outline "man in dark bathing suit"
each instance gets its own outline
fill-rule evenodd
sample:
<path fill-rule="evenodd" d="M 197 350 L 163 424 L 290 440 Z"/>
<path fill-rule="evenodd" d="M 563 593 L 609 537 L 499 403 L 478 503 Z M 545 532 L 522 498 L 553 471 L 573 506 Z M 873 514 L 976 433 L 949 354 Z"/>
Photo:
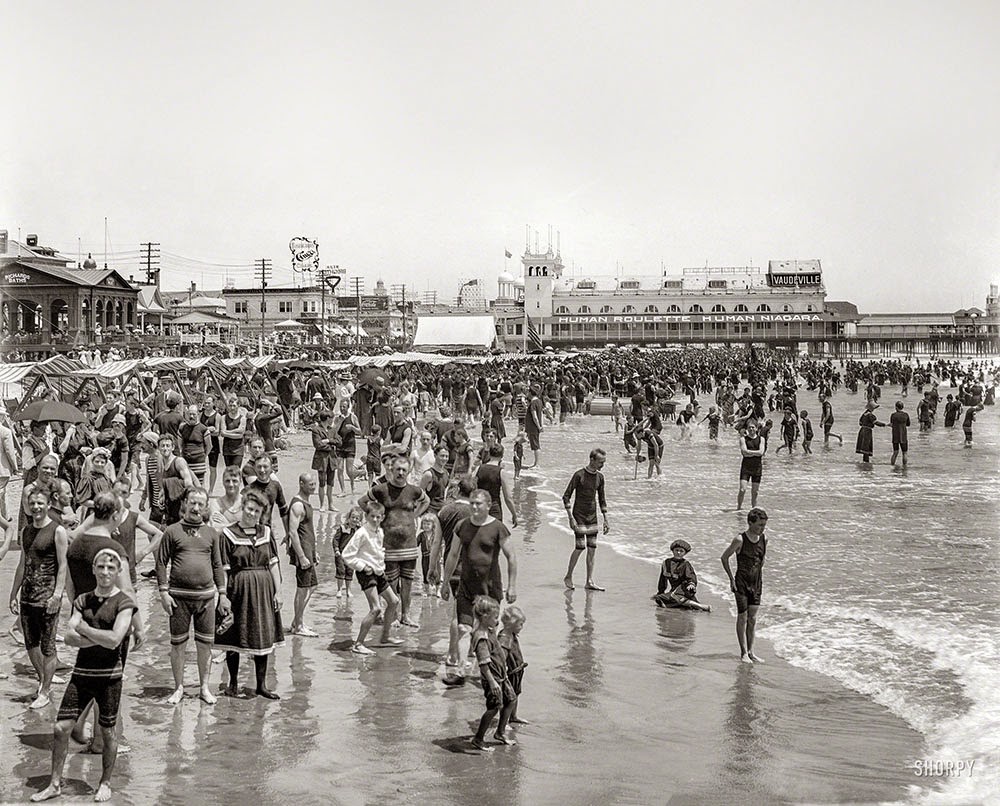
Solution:
<path fill-rule="evenodd" d="M 720 557 L 737 604 L 738 613 L 736 630 L 741 653 L 741 661 L 745 663 L 764 662 L 753 652 L 757 611 L 761 602 L 762 586 L 762 566 L 764 562 L 767 541 L 764 532 L 768 518 L 765 510 L 755 507 L 747 513 L 748 528 L 733 540 Z M 737 568 L 735 577 L 730 567 L 729 558 L 735 553 L 737 560 Z"/>
<path fill-rule="evenodd" d="M 591 451 L 588 465 L 575 472 L 563 494 L 563 503 L 567 513 L 570 527 L 574 533 L 575 543 L 564 582 L 567 589 L 574 590 L 573 573 L 582 552 L 587 551 L 587 573 L 586 590 L 605 591 L 594 582 L 593 576 L 597 543 L 598 526 L 597 511 L 599 506 L 603 519 L 603 533 L 607 534 L 610 528 L 607 516 L 607 506 L 605 496 L 605 481 L 601 469 L 606 461 L 606 452 L 598 447 Z"/>

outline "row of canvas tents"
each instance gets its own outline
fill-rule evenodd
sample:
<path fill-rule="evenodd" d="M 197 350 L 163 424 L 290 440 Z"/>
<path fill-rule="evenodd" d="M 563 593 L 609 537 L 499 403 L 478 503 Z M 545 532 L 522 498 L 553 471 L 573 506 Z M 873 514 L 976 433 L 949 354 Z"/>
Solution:
<path fill-rule="evenodd" d="M 158 357 L 109 361 L 91 368 L 77 360 L 58 355 L 42 361 L 0 365 L 0 396 L 7 404 L 8 412 L 17 410 L 53 390 L 61 399 L 72 402 L 83 393 L 92 391 L 103 401 L 109 381 L 119 388 L 133 388 L 145 397 L 152 391 L 149 381 L 154 376 L 171 376 L 177 381 L 177 387 L 186 400 L 190 397 L 190 384 L 184 382 L 188 372 L 206 371 L 213 390 L 221 394 L 224 384 L 260 393 L 275 392 L 267 370 L 290 366 L 297 368 L 316 367 L 329 370 L 340 370 L 352 367 L 377 368 L 413 363 L 441 366 L 448 364 L 478 364 L 502 362 L 518 357 L 515 353 L 471 356 L 453 356 L 436 353 L 395 352 L 376 355 L 356 355 L 340 361 L 307 362 L 298 359 L 279 360 L 273 355 L 254 357 L 220 358 L 215 356 L 194 358 Z"/>

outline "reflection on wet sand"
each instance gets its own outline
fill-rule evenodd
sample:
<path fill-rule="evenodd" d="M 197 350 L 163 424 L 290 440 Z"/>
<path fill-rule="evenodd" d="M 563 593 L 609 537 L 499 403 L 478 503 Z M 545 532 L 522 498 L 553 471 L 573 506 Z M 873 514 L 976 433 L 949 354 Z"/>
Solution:
<path fill-rule="evenodd" d="M 602 694 L 603 682 L 603 671 L 599 655 L 594 646 L 596 623 L 593 617 L 593 601 L 596 594 L 592 591 L 566 590 L 564 594 L 566 618 L 569 629 L 564 660 L 558 667 L 560 672 L 559 681 L 563 684 L 560 690 L 561 696 L 570 704 L 577 707 L 586 707 Z M 583 621 L 579 624 L 573 600 L 580 594 L 583 598 Z"/>
<path fill-rule="evenodd" d="M 695 641 L 696 622 L 698 615 L 688 610 L 677 608 L 664 608 L 652 607 L 651 611 L 656 619 L 656 629 L 660 636 L 666 640 L 660 642 L 664 649 L 674 652 L 687 652 Z"/>
<path fill-rule="evenodd" d="M 767 739 L 767 719 L 757 700 L 754 689 L 757 682 L 753 667 L 748 664 L 738 664 L 730 691 L 731 695 L 725 722 L 725 745 L 728 751 L 721 767 L 727 786 L 734 790 L 750 792 L 755 786 L 755 782 L 766 780 L 762 773 L 768 768 L 770 761 L 770 749 Z"/>

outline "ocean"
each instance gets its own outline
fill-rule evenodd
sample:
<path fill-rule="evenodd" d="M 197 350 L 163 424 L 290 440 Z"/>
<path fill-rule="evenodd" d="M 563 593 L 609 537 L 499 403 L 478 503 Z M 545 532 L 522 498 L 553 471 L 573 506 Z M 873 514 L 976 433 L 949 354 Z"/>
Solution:
<path fill-rule="evenodd" d="M 874 465 L 862 468 L 853 449 L 865 397 L 840 390 L 834 397 L 835 427 L 845 443 L 823 448 L 816 393 L 801 390 L 797 407 L 809 410 L 817 435 L 812 454 L 773 455 L 781 437 L 771 438 L 758 505 L 768 510 L 768 550 L 758 631 L 788 663 L 829 676 L 887 708 L 926 737 L 926 758 L 913 760 L 915 775 L 909 801 L 932 803 L 985 802 L 1000 793 L 1000 618 L 1000 506 L 997 495 L 997 472 L 1000 467 L 1000 412 L 990 406 L 976 416 L 974 448 L 965 449 L 962 427 L 944 428 L 942 405 L 932 431 L 921 434 L 916 426 L 916 393 L 899 399 L 899 387 L 885 387 L 878 415 L 886 422 L 896 400 L 902 399 L 912 419 L 908 468 L 890 466 L 890 428 L 876 428 Z M 542 468 L 531 473 L 543 479 L 540 504 L 553 526 L 569 531 L 559 497 L 573 469 L 584 464 L 592 446 L 608 450 L 605 472 L 612 532 L 603 540 L 621 553 L 650 562 L 650 579 L 641 581 L 642 594 L 654 591 L 658 563 L 669 554 L 669 543 L 681 536 L 694 547 L 690 555 L 702 585 L 728 599 L 732 616 L 736 612 L 719 557 L 731 539 L 746 527 L 745 514 L 735 512 L 740 456 L 734 432 L 722 430 L 717 445 L 708 440 L 707 424 L 695 429 L 690 441 L 678 442 L 679 427 L 664 424 L 663 478 L 646 481 L 646 464 L 635 465 L 607 417 L 577 417 L 543 432 Z M 916 775 L 932 763 L 972 762 L 972 773 L 929 778 Z M 702 417 L 712 400 L 702 399 Z"/>

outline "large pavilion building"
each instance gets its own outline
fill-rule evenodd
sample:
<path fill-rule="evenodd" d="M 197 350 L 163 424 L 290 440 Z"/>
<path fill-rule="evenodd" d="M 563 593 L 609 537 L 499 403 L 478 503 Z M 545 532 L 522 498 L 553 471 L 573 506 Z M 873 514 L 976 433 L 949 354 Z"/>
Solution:
<path fill-rule="evenodd" d="M 845 327 L 858 321 L 848 308 L 827 304 L 820 260 L 771 260 L 766 270 L 756 267 L 687 268 L 678 273 L 647 277 L 632 276 L 613 278 L 565 278 L 562 256 L 550 248 L 544 253 L 525 252 L 522 257 L 525 313 L 544 343 L 556 347 L 582 347 L 607 345 L 732 344 L 758 343 L 779 346 L 805 346 L 814 351 L 826 350 L 845 335 Z"/>
<path fill-rule="evenodd" d="M 23 244 L 13 240 L 0 241 L 0 324 L 4 349 L 20 348 L 49 353 L 56 346 L 93 343 L 99 336 L 109 333 L 124 333 L 136 326 L 139 309 L 139 291 L 114 268 L 100 268 L 90 256 L 78 267 L 72 266 L 72 261 L 50 248 L 39 245 L 36 236 L 29 236 Z"/>

